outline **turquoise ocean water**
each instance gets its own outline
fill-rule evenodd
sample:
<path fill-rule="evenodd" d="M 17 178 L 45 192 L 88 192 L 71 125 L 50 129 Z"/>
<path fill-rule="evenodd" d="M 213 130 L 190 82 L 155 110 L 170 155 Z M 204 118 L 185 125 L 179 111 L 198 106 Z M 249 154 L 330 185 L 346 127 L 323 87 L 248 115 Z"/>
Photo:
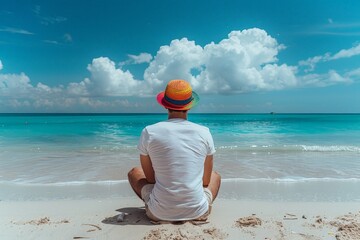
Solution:
<path fill-rule="evenodd" d="M 189 120 L 209 127 L 212 133 L 217 151 L 215 155 L 215 169 L 220 172 L 224 180 L 224 188 L 238 184 L 244 188 L 246 183 L 279 186 L 317 186 L 325 183 L 332 186 L 353 186 L 356 190 L 360 185 L 360 115 L 354 114 L 343 115 L 339 114 L 190 114 Z M 112 187 L 126 183 L 126 174 L 131 167 L 139 164 L 136 146 L 141 130 L 147 125 L 166 119 L 166 114 L 120 114 L 116 115 L 80 114 L 0 114 L 0 198 L 21 198 L 24 189 L 48 187 L 103 186 Z M 360 198 L 358 192 L 350 198 Z M 24 196 L 31 197 L 28 191 Z"/>

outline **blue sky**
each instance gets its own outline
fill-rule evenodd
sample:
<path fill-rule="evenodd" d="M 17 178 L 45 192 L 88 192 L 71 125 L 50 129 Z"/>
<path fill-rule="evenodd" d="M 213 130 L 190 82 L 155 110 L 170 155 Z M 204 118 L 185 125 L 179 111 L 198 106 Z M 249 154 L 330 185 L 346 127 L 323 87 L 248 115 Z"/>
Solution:
<path fill-rule="evenodd" d="M 300 0 L 288 1 L 228 1 L 182 1 L 166 0 L 159 1 L 71 0 L 22 0 L 10 1 L 0 0 L 0 112 L 164 112 L 156 102 L 154 96 L 163 89 L 169 80 L 180 78 L 190 81 L 195 91 L 200 95 L 201 103 L 192 111 L 197 112 L 233 112 L 246 113 L 279 112 L 331 112 L 360 113 L 360 2 L 355 0 L 321 1 Z"/>

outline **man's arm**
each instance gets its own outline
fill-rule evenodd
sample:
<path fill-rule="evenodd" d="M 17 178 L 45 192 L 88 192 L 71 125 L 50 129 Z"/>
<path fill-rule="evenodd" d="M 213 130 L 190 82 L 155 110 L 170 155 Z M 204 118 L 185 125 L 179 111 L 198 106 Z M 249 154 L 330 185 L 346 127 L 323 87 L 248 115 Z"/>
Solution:
<path fill-rule="evenodd" d="M 141 166 L 143 170 L 146 177 L 146 180 L 150 183 L 154 184 L 155 182 L 155 173 L 153 169 L 151 160 L 149 156 L 147 155 L 141 155 L 140 153 L 140 158 Z"/>
<path fill-rule="evenodd" d="M 212 172 L 213 168 L 213 155 L 209 155 L 205 157 L 204 167 L 203 182 L 203 186 L 206 187 L 209 185 Z"/>

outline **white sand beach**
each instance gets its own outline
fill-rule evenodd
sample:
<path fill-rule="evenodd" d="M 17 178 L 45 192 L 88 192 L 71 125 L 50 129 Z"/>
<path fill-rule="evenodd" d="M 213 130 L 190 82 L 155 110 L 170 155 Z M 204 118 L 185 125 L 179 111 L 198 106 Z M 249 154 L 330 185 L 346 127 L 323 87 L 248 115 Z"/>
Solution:
<path fill-rule="evenodd" d="M 189 222 L 178 224 L 153 224 L 146 218 L 142 201 L 135 197 L 79 200 L 20 201 L 0 201 L 0 239 L 8 240 L 15 239 L 130 239 L 143 239 L 151 240 L 158 239 L 238 239 L 293 240 L 302 239 L 311 240 L 320 239 L 352 240 L 360 239 L 360 204 L 356 202 L 283 202 L 263 201 L 233 200 L 220 198 L 214 202 L 212 214 L 206 223 L 199 225 L 195 225 Z M 117 216 L 123 211 L 126 215 L 123 222 L 117 220 Z"/>

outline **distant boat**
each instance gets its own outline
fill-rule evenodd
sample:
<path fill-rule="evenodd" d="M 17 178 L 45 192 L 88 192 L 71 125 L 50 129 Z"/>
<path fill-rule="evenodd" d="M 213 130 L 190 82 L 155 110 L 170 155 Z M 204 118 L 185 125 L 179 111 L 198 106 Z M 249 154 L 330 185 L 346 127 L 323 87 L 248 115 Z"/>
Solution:
<path fill-rule="evenodd" d="M 271 115 L 274 115 L 276 113 L 274 112 L 270 112 Z"/>

